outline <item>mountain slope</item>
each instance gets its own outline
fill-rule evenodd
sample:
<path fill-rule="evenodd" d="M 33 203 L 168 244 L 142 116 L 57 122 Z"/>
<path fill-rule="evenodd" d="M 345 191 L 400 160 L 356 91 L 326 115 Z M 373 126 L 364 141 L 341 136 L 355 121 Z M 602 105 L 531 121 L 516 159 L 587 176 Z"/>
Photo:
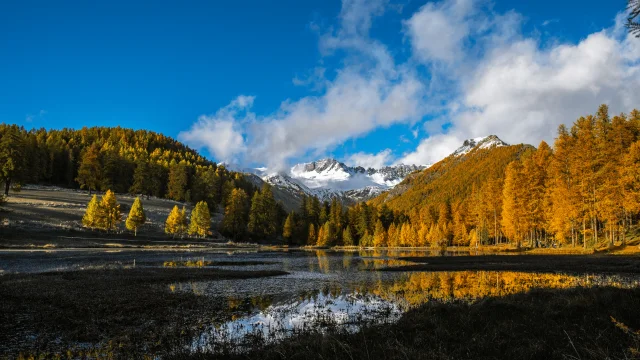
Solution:
<path fill-rule="evenodd" d="M 379 205 L 386 204 L 389 208 L 407 213 L 418 211 L 423 207 L 432 206 L 436 207 L 440 204 L 466 200 L 470 196 L 474 184 L 479 187 L 489 179 L 502 178 L 507 165 L 512 161 L 519 158 L 524 152 L 535 149 L 529 145 L 507 145 L 495 136 L 491 136 L 484 138 L 466 140 L 463 146 L 446 158 L 423 171 L 418 173 L 411 174 L 393 189 L 378 196 L 370 201 L 372 204 Z"/>

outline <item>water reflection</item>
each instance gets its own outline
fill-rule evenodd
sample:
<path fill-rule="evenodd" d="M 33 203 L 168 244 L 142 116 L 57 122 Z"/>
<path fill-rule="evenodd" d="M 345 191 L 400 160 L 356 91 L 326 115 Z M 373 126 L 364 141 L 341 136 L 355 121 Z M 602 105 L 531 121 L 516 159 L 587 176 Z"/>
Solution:
<path fill-rule="evenodd" d="M 324 284 L 319 290 L 303 291 L 293 294 L 281 294 L 270 296 L 229 297 L 229 320 L 214 324 L 192 341 L 194 350 L 214 352 L 222 346 L 239 351 L 257 341 L 267 343 L 304 331 L 322 331 L 335 327 L 349 331 L 355 331 L 365 324 L 385 323 L 397 320 L 403 312 L 430 301 L 448 302 L 453 301 L 471 301 L 490 296 L 502 296 L 528 291 L 534 288 L 549 288 L 558 289 L 607 285 L 621 287 L 634 287 L 639 285 L 637 278 L 607 275 L 577 275 L 537 273 L 481 271 L 468 271 L 395 274 L 395 278 L 383 279 L 377 276 L 378 272 L 366 271 L 370 276 L 349 281 L 349 276 Z M 341 258 L 333 258 L 325 252 L 318 251 L 309 263 L 315 263 L 309 270 L 324 273 L 348 271 L 355 275 L 365 269 L 374 269 L 380 266 L 387 266 L 397 260 L 380 258 L 359 257 L 355 254 L 346 254 Z"/>
<path fill-rule="evenodd" d="M 397 320 L 403 311 L 398 304 L 386 300 L 374 295 L 357 293 L 345 294 L 320 293 L 281 304 L 273 304 L 265 307 L 265 303 L 258 303 L 263 309 L 249 316 L 233 316 L 232 320 L 211 326 L 193 341 L 193 349 L 199 351 L 215 351 L 219 348 L 231 345 L 237 351 L 252 344 L 259 338 L 262 342 L 269 342 L 285 338 L 297 333 L 311 331 L 323 331 L 328 328 L 338 326 L 344 330 L 353 332 L 359 329 L 363 324 L 391 322 Z M 232 306 L 236 306 L 240 303 L 235 299 Z"/>

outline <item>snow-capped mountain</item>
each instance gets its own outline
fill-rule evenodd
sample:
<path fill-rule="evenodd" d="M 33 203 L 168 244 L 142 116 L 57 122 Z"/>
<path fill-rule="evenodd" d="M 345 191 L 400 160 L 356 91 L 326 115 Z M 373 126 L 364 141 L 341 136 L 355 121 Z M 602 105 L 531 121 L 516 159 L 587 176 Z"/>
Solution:
<path fill-rule="evenodd" d="M 271 185 L 281 194 L 286 194 L 288 200 L 296 199 L 299 201 L 303 195 L 316 196 L 322 200 L 330 200 L 336 198 L 345 203 L 352 203 L 370 199 L 385 191 L 393 188 L 413 172 L 423 170 L 431 165 L 401 165 L 388 166 L 378 169 L 349 166 L 335 159 L 328 158 L 306 163 L 296 164 L 287 171 L 269 172 L 267 168 L 245 169 L 239 171 L 250 172 L 263 181 Z M 481 137 L 465 140 L 462 146 L 452 153 L 451 156 L 461 157 L 476 149 L 481 149 L 504 146 L 509 146 L 493 134 L 485 137 Z"/>
<path fill-rule="evenodd" d="M 337 190 L 350 190 L 361 189 L 369 186 L 386 188 L 395 186 L 398 183 L 408 174 L 414 171 L 423 169 L 429 166 L 404 165 L 388 166 L 380 169 L 357 167 L 351 167 L 334 159 L 329 158 L 307 163 L 297 164 L 291 168 L 290 173 L 291 177 L 299 180 L 311 189 L 322 188 L 329 188 Z"/>
<path fill-rule="evenodd" d="M 475 148 L 484 149 L 494 147 L 508 146 L 508 144 L 504 142 L 495 135 L 488 135 L 490 136 L 480 137 L 465 140 L 462 146 L 452 153 L 453 156 L 460 156 L 465 155 Z"/>
<path fill-rule="evenodd" d="M 328 200 L 336 198 L 344 202 L 354 202 L 369 199 L 394 186 L 412 172 L 426 168 L 426 166 L 404 165 L 390 166 L 378 169 L 348 166 L 341 162 L 331 158 L 307 163 L 296 164 L 287 172 L 280 172 L 268 174 L 262 174 L 261 178 L 266 182 L 276 187 L 289 190 L 296 193 L 316 196 L 322 200 Z"/>

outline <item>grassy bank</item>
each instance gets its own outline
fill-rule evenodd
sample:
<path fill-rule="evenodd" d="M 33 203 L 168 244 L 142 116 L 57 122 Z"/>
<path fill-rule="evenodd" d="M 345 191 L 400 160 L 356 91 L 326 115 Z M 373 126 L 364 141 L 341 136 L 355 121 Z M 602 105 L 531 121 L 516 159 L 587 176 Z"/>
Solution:
<path fill-rule="evenodd" d="M 633 333 L 633 329 L 640 329 L 640 289 L 629 290 L 608 287 L 604 288 L 560 290 L 540 290 L 499 298 L 490 298 L 471 304 L 458 303 L 454 304 L 427 303 L 407 313 L 394 325 L 368 327 L 354 334 L 338 331 L 321 334 L 305 334 L 265 348 L 256 347 L 247 354 L 237 355 L 177 354 L 172 358 L 223 359 L 441 359 L 620 359 L 639 358 L 640 335 Z"/>
<path fill-rule="evenodd" d="M 633 255 L 521 255 L 482 255 L 480 256 L 455 256 L 433 257 L 401 257 L 400 260 L 415 262 L 415 265 L 397 266 L 380 269 L 386 271 L 453 271 L 472 270 L 495 271 L 552 272 L 585 273 L 640 273 L 640 257 Z"/>
<path fill-rule="evenodd" d="M 190 337 L 198 328 L 230 316 L 226 299 L 198 296 L 192 293 L 170 291 L 170 284 L 194 281 L 211 281 L 227 279 L 243 279 L 287 274 L 281 271 L 228 271 L 212 268 L 132 268 L 134 269 L 94 270 L 6 275 L 0 277 L 0 359 L 5 355 L 14 357 L 19 353 L 42 355 L 48 357 L 69 351 L 76 356 L 91 354 L 112 355 L 124 358 L 144 354 L 161 354 L 188 344 Z"/>

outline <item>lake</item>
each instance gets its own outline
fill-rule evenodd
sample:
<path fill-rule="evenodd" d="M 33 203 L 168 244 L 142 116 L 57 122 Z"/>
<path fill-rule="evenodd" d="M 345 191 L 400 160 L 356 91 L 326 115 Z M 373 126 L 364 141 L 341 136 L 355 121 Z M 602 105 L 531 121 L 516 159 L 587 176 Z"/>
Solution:
<path fill-rule="evenodd" d="M 216 320 L 203 325 L 192 337 L 188 345 L 192 351 L 214 352 L 223 347 L 233 346 L 240 351 L 258 338 L 263 343 L 279 340 L 300 332 L 319 331 L 337 327 L 350 332 L 357 331 L 361 326 L 395 321 L 407 310 L 429 301 L 448 302 L 468 302 L 490 296 L 502 296 L 527 291 L 533 288 L 565 288 L 610 285 L 620 287 L 638 287 L 640 279 L 637 275 L 539 273 L 504 271 L 402 272 L 375 271 L 382 268 L 412 264 L 397 258 L 403 256 L 424 256 L 430 254 L 423 251 L 351 251 L 316 250 L 263 251 L 249 249 L 221 251 L 201 250 L 70 250 L 0 251 L 0 274 L 13 274 L 78 271 L 108 269 L 156 269 L 169 272 L 173 268 L 213 268 L 237 271 L 285 270 L 289 275 L 255 278 L 206 281 L 181 281 L 158 285 L 167 294 L 192 294 L 225 304 Z M 447 254 L 453 256 L 464 254 Z"/>

